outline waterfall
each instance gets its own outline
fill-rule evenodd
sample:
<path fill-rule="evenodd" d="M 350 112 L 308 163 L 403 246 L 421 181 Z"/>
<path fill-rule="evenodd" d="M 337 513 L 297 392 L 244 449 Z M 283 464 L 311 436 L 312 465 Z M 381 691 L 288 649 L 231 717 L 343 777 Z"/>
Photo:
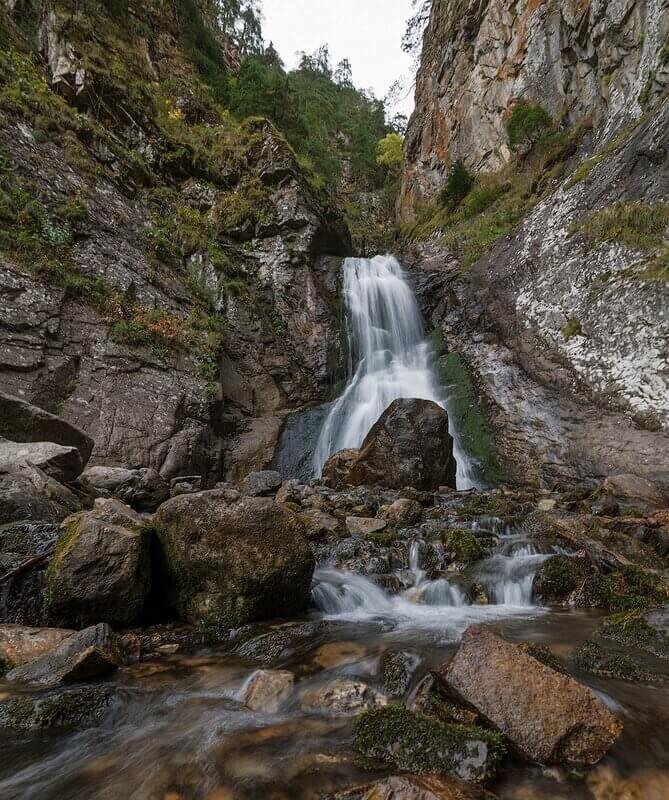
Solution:
<path fill-rule="evenodd" d="M 333 405 L 321 430 L 314 456 L 314 473 L 320 475 L 324 463 L 331 454 L 346 448 L 358 448 L 373 425 L 392 402 L 399 398 L 414 398 L 431 400 L 445 408 L 447 399 L 440 392 L 432 364 L 432 349 L 424 335 L 419 307 L 399 262 L 389 254 L 370 259 L 347 258 L 343 266 L 343 293 L 346 312 L 349 358 L 348 381 L 344 392 Z M 451 434 L 454 440 L 454 454 L 457 464 L 457 484 L 459 489 L 472 488 L 472 468 L 461 449 L 457 432 L 451 419 Z"/>

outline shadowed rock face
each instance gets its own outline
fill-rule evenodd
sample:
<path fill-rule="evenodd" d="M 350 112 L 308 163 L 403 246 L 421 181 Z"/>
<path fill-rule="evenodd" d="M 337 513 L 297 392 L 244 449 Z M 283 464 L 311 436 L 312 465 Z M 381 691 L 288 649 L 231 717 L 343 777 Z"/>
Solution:
<path fill-rule="evenodd" d="M 597 700 L 592 692 L 569 677 L 542 664 L 517 646 L 506 642 L 482 626 L 472 626 L 465 632 L 461 646 L 452 662 L 439 673 L 439 680 L 461 701 L 471 706 L 503 733 L 522 756 L 543 763 L 593 764 L 599 761 L 620 735 L 623 725 Z"/>
<path fill-rule="evenodd" d="M 562 0 L 550 4 L 524 0 L 511 6 L 504 0 L 434 0 L 416 85 L 416 108 L 409 125 L 405 145 L 406 158 L 398 207 L 402 222 L 412 218 L 417 204 L 432 199 L 443 185 L 448 165 L 462 158 L 473 171 L 496 172 L 512 158 L 504 125 L 513 106 L 519 102 L 543 105 L 553 119 L 572 127 L 587 119 L 594 124 L 599 142 L 607 140 L 619 127 L 636 118 L 659 97 L 669 81 L 669 69 L 662 56 L 669 12 L 663 0 L 636 0 L 611 2 Z"/>
<path fill-rule="evenodd" d="M 456 464 L 453 455 L 453 442 L 448 429 L 448 416 L 442 408 L 432 401 L 416 399 L 398 399 L 390 405 L 368 433 L 359 451 L 347 450 L 334 454 L 323 467 L 323 476 L 334 484 L 345 484 L 354 486 L 371 485 L 392 488 L 402 488 L 407 486 L 426 491 L 443 486 L 455 487 Z"/>

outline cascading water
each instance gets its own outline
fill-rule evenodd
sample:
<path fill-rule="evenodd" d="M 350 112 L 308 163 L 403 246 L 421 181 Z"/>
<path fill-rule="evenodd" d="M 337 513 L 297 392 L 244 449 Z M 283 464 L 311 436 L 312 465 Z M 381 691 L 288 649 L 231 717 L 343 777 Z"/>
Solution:
<path fill-rule="evenodd" d="M 333 405 L 320 433 L 314 456 L 314 473 L 320 475 L 324 463 L 331 454 L 346 448 L 358 448 L 373 425 L 389 405 L 398 398 L 414 398 L 431 400 L 446 408 L 447 402 L 440 392 L 432 365 L 432 349 L 424 336 L 418 304 L 398 261 L 389 254 L 370 259 L 347 258 L 343 266 L 343 291 L 346 310 L 349 353 L 349 378 L 344 393 Z M 457 464 L 457 484 L 459 489 L 471 488 L 474 484 L 472 467 L 461 448 L 457 430 L 451 421 L 451 434 L 454 439 L 454 453 Z"/>
<path fill-rule="evenodd" d="M 421 564 L 421 540 L 415 540 L 409 544 L 408 560 L 414 586 L 399 594 L 390 594 L 364 576 L 325 566 L 317 569 L 314 576 L 313 601 L 322 613 L 329 618 L 357 621 L 386 620 L 398 628 L 423 628 L 438 629 L 445 640 L 456 640 L 469 625 L 512 616 L 524 616 L 542 613 L 543 609 L 532 603 L 532 584 L 536 571 L 543 562 L 556 553 L 539 553 L 533 545 L 514 535 L 502 542 L 498 552 L 476 565 L 471 575 L 472 582 L 484 587 L 490 602 L 486 605 L 477 605 L 470 600 L 465 590 L 455 581 L 444 576 L 431 581 Z"/>

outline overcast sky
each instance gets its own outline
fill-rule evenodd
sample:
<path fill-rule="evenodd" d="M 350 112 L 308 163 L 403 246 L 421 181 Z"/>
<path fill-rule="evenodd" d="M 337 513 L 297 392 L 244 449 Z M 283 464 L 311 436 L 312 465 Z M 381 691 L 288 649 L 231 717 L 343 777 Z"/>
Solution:
<path fill-rule="evenodd" d="M 354 83 L 360 88 L 372 88 L 376 97 L 383 98 L 394 81 L 402 76 L 410 78 L 406 81 L 408 95 L 391 114 L 400 111 L 409 115 L 413 107 L 412 58 L 401 51 L 401 41 L 405 23 L 412 13 L 411 0 L 263 0 L 265 42 L 272 41 L 288 68 L 296 66 L 296 52 L 301 50 L 311 53 L 325 43 L 329 44 L 333 65 L 345 57 L 351 61 Z"/>

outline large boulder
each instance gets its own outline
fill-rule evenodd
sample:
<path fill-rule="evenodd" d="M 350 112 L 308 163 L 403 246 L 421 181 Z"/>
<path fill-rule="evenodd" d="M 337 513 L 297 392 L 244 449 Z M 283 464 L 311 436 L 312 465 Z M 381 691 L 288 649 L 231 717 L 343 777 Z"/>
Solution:
<path fill-rule="evenodd" d="M 119 667 L 113 651 L 111 628 L 106 624 L 99 624 L 77 632 L 73 632 L 41 656 L 17 667 L 8 672 L 6 678 L 11 681 L 49 685 L 87 681 L 108 675 Z"/>
<path fill-rule="evenodd" d="M 9 468 L 17 464 L 28 464 L 37 467 L 50 477 L 60 482 L 67 482 L 75 480 L 82 472 L 84 466 L 79 450 L 75 447 L 61 445 L 50 442 L 20 443 L 0 439 L 0 469 Z"/>
<path fill-rule="evenodd" d="M 173 498 L 161 506 L 154 518 L 154 524 L 161 540 L 175 605 L 182 618 L 194 624 L 238 626 L 247 622 L 291 615 L 305 609 L 309 602 L 314 559 L 306 539 L 304 527 L 296 515 L 270 498 L 246 497 L 234 502 L 226 490 L 212 490 Z"/>
<path fill-rule="evenodd" d="M 439 679 L 448 692 L 477 711 L 503 734 L 523 757 L 543 763 L 562 764 L 593 764 L 599 761 L 620 735 L 623 726 L 603 705 L 590 690 L 569 677 L 541 663 L 520 647 L 505 641 L 483 626 L 472 626 L 465 632 L 461 646 L 450 664 L 438 673 Z"/>
<path fill-rule="evenodd" d="M 353 459 L 349 453 L 344 460 L 338 453 L 333 458 L 336 462 L 326 464 L 323 470 L 325 476 L 339 473 L 344 484 L 356 486 L 364 485 L 400 489 L 408 486 L 427 491 L 444 486 L 455 487 L 456 464 L 453 455 L 453 441 L 449 431 L 448 415 L 441 407 L 432 401 L 417 399 L 397 399 L 390 405 L 368 433 L 357 455 Z"/>
<path fill-rule="evenodd" d="M 26 520 L 49 523 L 60 522 L 67 516 L 80 508 L 80 501 L 72 491 L 38 468 L 26 462 L 17 461 L 11 464 L 0 465 L 0 525 Z"/>
<path fill-rule="evenodd" d="M 128 625 L 138 621 L 144 608 L 150 581 L 150 552 L 151 534 L 144 525 L 141 517 L 129 507 L 114 499 L 97 499 L 93 511 L 76 514 L 66 520 L 47 573 L 46 599 L 49 619 L 56 623 L 81 627 L 103 621 L 118 626 Z"/>
<path fill-rule="evenodd" d="M 65 446 L 74 447 L 79 450 L 83 464 L 88 463 L 94 444 L 93 439 L 81 429 L 61 418 L 12 395 L 0 393 L 0 436 L 16 442 L 51 442 Z"/>
<path fill-rule="evenodd" d="M 84 471 L 82 479 L 95 489 L 100 496 L 114 497 L 126 503 L 134 509 L 143 512 L 153 512 L 170 497 L 170 486 L 155 469 L 149 468 L 128 469 L 119 467 L 93 466 Z"/>

